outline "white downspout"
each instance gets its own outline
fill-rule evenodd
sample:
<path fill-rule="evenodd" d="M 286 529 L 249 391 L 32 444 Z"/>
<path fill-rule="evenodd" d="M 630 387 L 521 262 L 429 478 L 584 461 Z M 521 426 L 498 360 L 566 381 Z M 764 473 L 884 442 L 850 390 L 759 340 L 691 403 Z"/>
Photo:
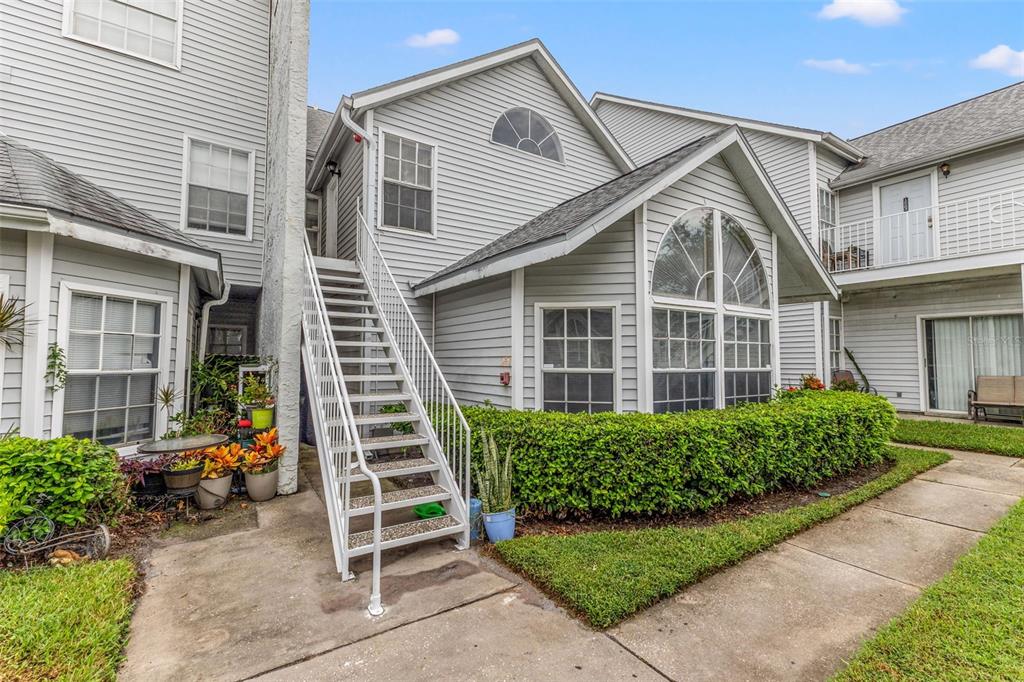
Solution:
<path fill-rule="evenodd" d="M 205 359 L 207 343 L 209 310 L 213 307 L 224 304 L 228 299 L 230 292 L 231 284 L 226 281 L 222 295 L 219 299 L 211 300 L 203 304 L 201 315 L 201 323 L 198 353 L 198 357 L 200 361 Z"/>

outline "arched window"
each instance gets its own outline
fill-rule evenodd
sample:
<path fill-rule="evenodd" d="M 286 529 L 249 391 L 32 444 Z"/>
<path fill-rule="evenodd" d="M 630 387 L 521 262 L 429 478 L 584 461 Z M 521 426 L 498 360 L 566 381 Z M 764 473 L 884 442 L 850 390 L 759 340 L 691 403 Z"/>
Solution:
<path fill-rule="evenodd" d="M 561 162 L 563 158 L 561 146 L 557 135 L 551 125 L 539 114 L 525 107 L 514 107 L 500 115 L 493 126 L 491 138 L 492 142 L 540 156 L 552 160 Z"/>
<path fill-rule="evenodd" d="M 717 209 L 699 208 L 688 211 L 672 222 L 661 241 L 652 273 L 651 292 L 657 298 L 652 314 L 653 411 L 670 412 L 729 406 L 737 403 L 769 400 L 772 390 L 772 351 L 771 294 L 761 255 L 750 236 L 736 219 Z"/>

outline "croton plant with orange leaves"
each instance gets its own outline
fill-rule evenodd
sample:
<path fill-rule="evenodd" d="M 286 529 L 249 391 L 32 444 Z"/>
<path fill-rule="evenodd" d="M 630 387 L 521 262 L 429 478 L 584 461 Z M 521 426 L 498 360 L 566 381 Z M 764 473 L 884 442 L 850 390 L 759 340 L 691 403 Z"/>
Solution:
<path fill-rule="evenodd" d="M 202 473 L 202 479 L 214 479 L 229 475 L 237 468 L 244 457 L 245 452 L 239 443 L 232 443 L 228 445 L 223 445 L 207 448 L 203 454 L 204 469 Z"/>
<path fill-rule="evenodd" d="M 278 443 L 278 431 L 276 427 L 265 432 L 254 435 L 254 443 L 245 451 L 241 467 L 243 471 L 253 474 L 269 473 L 277 467 L 279 458 L 283 455 L 286 448 Z"/>

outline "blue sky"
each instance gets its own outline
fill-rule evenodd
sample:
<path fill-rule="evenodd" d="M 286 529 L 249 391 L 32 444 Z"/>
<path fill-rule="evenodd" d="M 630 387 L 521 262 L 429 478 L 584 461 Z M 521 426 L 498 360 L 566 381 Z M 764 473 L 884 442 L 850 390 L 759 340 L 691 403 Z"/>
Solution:
<path fill-rule="evenodd" d="M 541 38 L 586 98 L 597 90 L 688 107 L 826 130 L 852 137 L 1024 79 L 1024 2 L 939 2 L 924 0 L 820 0 L 816 2 L 685 2 L 385 3 L 312 0 L 309 102 L 333 111 L 340 96 L 536 37 Z"/>

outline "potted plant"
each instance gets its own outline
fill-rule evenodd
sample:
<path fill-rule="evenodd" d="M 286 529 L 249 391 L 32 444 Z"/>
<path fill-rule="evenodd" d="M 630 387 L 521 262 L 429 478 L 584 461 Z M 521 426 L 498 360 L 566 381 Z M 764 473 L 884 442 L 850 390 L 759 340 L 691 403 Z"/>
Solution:
<path fill-rule="evenodd" d="M 502 457 L 493 438 L 489 433 L 482 431 L 481 436 L 483 443 L 482 467 L 477 472 L 478 496 L 481 502 L 484 527 L 488 538 L 492 542 L 513 539 L 515 530 L 515 509 L 512 499 L 512 451 L 511 444 Z"/>
<path fill-rule="evenodd" d="M 171 460 L 162 466 L 161 470 L 166 487 L 170 492 L 183 493 L 190 490 L 195 490 L 198 486 L 204 467 L 203 458 L 198 454 L 190 452 Z"/>
<path fill-rule="evenodd" d="M 248 495 L 254 501 L 264 501 L 272 498 L 276 495 L 278 480 L 278 468 L 279 460 L 286 448 L 278 443 L 278 433 L 275 427 L 266 432 L 255 434 L 253 445 L 245 452 L 241 467 L 245 476 L 245 483 Z"/>
<path fill-rule="evenodd" d="M 129 485 L 133 494 L 140 496 L 159 496 L 165 493 L 166 487 L 162 473 L 162 467 L 169 461 L 167 456 L 152 458 L 125 458 L 120 460 L 119 469 Z"/>
<path fill-rule="evenodd" d="M 201 476 L 197 493 L 198 506 L 203 509 L 217 509 L 223 507 L 229 497 L 233 470 L 237 468 L 243 455 L 242 447 L 236 443 L 209 448 L 204 452 L 203 461 L 204 466 Z"/>
<path fill-rule="evenodd" d="M 248 410 L 253 429 L 260 430 L 269 428 L 273 425 L 274 417 L 274 397 L 263 378 L 253 374 L 249 374 L 244 377 L 243 389 L 239 400 L 240 404 Z"/>

